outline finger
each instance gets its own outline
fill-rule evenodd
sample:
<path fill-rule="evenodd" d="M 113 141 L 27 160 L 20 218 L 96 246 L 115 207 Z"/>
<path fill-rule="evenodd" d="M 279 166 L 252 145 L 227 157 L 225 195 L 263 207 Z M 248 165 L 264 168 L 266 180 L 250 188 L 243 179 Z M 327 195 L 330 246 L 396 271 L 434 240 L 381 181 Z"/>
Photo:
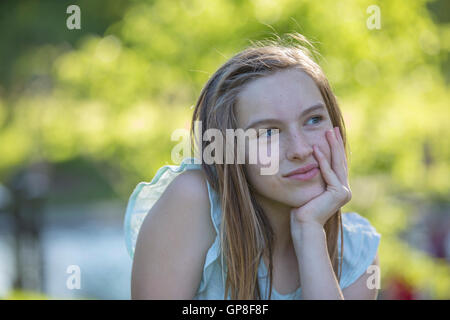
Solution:
<path fill-rule="evenodd" d="M 343 151 L 344 157 L 345 168 L 347 171 L 348 173 L 347 159 L 346 155 L 345 148 L 343 141 L 342 135 L 341 134 L 340 129 L 338 126 L 334 128 L 336 133 L 336 136 L 339 142 L 339 144 Z"/>
<path fill-rule="evenodd" d="M 323 176 L 327 184 L 338 187 L 338 186 L 342 185 L 335 173 L 332 169 L 326 158 L 322 152 L 318 147 L 314 145 L 313 148 L 315 154 L 317 159 L 318 159 L 319 165 Z"/>
<path fill-rule="evenodd" d="M 340 143 L 335 134 L 335 130 L 327 130 L 326 135 L 327 141 L 329 142 L 331 153 L 331 159 L 332 167 L 337 176 L 342 184 L 346 185 L 347 177 L 347 173 L 345 168 L 344 157 L 344 151 L 342 147 L 341 149 Z"/>

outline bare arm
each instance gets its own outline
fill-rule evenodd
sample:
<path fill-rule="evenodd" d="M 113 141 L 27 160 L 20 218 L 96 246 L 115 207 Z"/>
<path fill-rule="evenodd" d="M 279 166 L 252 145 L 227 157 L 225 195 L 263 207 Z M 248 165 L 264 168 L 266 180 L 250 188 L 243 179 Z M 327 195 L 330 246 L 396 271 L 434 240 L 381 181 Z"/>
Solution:
<path fill-rule="evenodd" d="M 354 300 L 373 300 L 377 298 L 378 290 L 376 287 L 372 288 L 371 278 L 379 276 L 379 269 L 375 267 L 375 272 L 365 272 L 361 277 L 348 287 L 341 290 L 339 284 L 332 267 L 327 248 L 326 239 L 326 234 L 322 226 L 314 224 L 304 224 L 300 229 L 300 238 L 295 248 L 297 256 L 302 286 L 302 299 L 326 299 L 330 300 L 335 299 L 341 300 L 345 299 Z M 371 266 L 379 267 L 378 251 Z M 375 282 L 379 282 L 378 278 Z M 370 281 L 371 285 L 367 285 Z"/>
<path fill-rule="evenodd" d="M 374 284 L 372 280 L 373 280 L 375 276 L 375 282 L 379 284 L 380 280 L 379 258 L 377 251 L 376 257 L 370 266 L 377 266 L 374 268 L 372 267 L 373 271 L 369 270 L 370 265 L 367 271 L 362 275 L 354 283 L 342 290 L 344 295 L 345 299 L 352 300 L 376 300 L 378 295 L 378 288 L 372 284 Z"/>
<path fill-rule="evenodd" d="M 298 241 L 294 241 L 294 246 L 297 256 L 301 282 L 302 290 L 302 298 L 306 300 L 312 299 L 343 300 L 344 297 L 336 277 L 334 273 L 327 248 L 325 229 L 320 225 L 311 223 L 309 224 L 302 224 L 298 232 Z"/>
<path fill-rule="evenodd" d="M 139 233 L 136 245 L 132 269 L 131 290 L 132 299 L 193 299 L 200 284 L 204 263 L 207 251 L 214 241 L 215 233 L 210 216 L 210 207 L 205 178 L 202 172 L 197 170 L 184 172 L 174 179 L 146 216 Z"/>

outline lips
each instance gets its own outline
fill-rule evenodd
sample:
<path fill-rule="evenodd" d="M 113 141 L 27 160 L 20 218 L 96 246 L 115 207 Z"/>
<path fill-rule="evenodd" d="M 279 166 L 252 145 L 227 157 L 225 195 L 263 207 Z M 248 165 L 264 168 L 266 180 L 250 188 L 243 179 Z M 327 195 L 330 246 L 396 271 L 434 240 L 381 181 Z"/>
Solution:
<path fill-rule="evenodd" d="M 288 177 L 300 174 L 303 174 L 308 172 L 315 168 L 318 168 L 318 165 L 316 164 L 310 164 L 308 165 L 290 172 L 288 174 L 284 175 L 284 177 Z"/>

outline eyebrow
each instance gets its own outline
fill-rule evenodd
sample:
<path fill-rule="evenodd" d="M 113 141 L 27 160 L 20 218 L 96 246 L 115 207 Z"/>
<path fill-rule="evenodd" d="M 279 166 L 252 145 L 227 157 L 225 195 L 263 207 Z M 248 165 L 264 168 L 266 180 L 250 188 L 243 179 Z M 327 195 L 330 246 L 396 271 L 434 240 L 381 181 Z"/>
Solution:
<path fill-rule="evenodd" d="M 263 119 L 255 121 L 248 125 L 245 129 L 246 130 L 249 128 L 258 126 L 259 125 L 269 123 L 278 123 L 281 121 L 277 119 L 267 118 L 269 119 Z M 321 102 L 319 102 L 307 108 L 300 114 L 299 118 L 303 117 L 304 115 L 316 110 L 323 109 L 325 109 L 325 107 L 323 103 Z"/>

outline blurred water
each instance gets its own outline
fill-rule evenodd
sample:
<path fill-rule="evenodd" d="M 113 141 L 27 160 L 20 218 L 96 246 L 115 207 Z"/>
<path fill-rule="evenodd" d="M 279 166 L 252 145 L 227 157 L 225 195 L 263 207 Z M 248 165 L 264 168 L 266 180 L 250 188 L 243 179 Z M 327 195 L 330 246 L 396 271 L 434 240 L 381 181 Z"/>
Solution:
<path fill-rule="evenodd" d="M 44 218 L 44 226 L 41 236 L 43 248 L 44 293 L 52 298 L 67 299 L 130 299 L 131 260 L 125 248 L 122 225 L 124 209 L 124 204 L 108 202 L 84 205 L 59 206 L 47 207 Z M 14 275 L 14 262 L 12 254 L 12 238 L 7 232 L 0 232 L 0 295 L 4 294 L 10 289 Z M 71 274 L 67 272 L 67 268 L 73 264 L 80 268 L 81 289 L 69 289 L 66 283 Z M 4 231 L 7 224 L 2 223 Z"/>
<path fill-rule="evenodd" d="M 2 231 L 0 234 L 0 297 L 4 296 L 8 293 L 9 289 L 12 285 L 12 282 L 14 274 L 13 267 L 13 263 L 12 265 L 13 259 L 12 252 L 9 239 L 5 235 Z"/>

